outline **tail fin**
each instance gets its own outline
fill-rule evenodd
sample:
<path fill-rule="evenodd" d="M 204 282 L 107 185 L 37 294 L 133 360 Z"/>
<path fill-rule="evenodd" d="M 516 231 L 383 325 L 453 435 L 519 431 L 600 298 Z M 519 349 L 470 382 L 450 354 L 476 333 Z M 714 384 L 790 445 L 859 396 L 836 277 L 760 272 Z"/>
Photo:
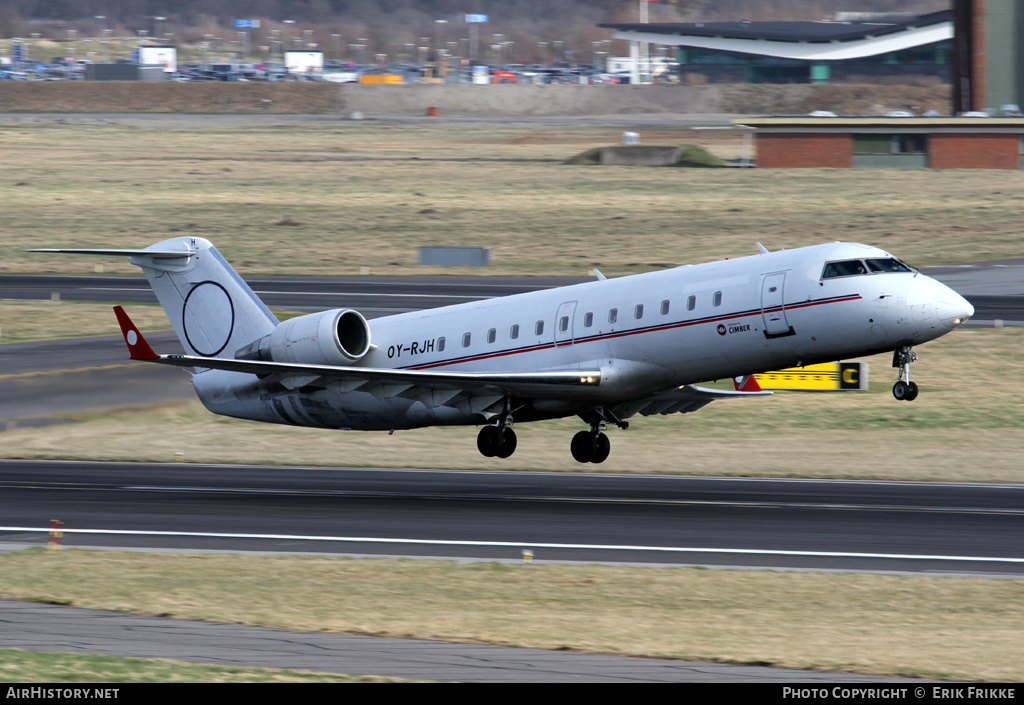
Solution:
<path fill-rule="evenodd" d="M 129 256 L 132 263 L 141 267 L 187 353 L 207 357 L 233 357 L 238 349 L 271 332 L 279 324 L 276 318 L 209 241 L 201 238 L 186 237 L 167 240 L 141 250 L 40 250 L 36 251 Z"/>
<path fill-rule="evenodd" d="M 754 375 L 745 375 L 733 379 L 734 384 L 736 391 L 751 392 L 759 392 L 763 391 Z"/>

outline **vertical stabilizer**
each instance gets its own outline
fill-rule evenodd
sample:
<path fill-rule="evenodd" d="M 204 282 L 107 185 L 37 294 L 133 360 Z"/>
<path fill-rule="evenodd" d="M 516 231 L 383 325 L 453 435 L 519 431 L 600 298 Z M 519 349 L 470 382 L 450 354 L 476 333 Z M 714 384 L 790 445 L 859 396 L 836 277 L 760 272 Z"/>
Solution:
<path fill-rule="evenodd" d="M 279 322 L 210 242 L 202 238 L 186 237 L 164 241 L 131 255 L 130 262 L 140 266 L 164 309 L 187 353 L 207 357 L 233 357 L 236 350 L 271 332 Z M 181 256 L 168 256 L 175 251 L 181 251 Z"/>

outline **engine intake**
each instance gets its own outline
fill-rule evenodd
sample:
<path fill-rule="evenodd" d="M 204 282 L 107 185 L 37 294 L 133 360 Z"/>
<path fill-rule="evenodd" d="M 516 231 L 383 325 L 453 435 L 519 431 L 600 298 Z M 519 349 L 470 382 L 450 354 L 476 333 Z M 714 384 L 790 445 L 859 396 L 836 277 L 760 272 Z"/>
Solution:
<path fill-rule="evenodd" d="M 368 323 L 362 315 L 352 309 L 336 309 L 290 319 L 280 324 L 269 334 L 238 350 L 235 355 L 236 359 L 247 359 L 310 364 L 346 366 L 363 358 L 371 348 L 371 336 Z"/>

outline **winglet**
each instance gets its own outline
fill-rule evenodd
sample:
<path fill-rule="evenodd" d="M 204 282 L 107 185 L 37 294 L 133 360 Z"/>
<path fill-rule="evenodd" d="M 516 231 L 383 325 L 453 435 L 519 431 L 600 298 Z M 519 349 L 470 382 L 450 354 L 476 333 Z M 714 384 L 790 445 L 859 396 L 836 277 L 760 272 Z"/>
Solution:
<path fill-rule="evenodd" d="M 736 391 L 749 392 L 758 392 L 763 391 L 756 379 L 754 375 L 747 375 L 734 378 L 734 384 Z"/>
<path fill-rule="evenodd" d="M 130 353 L 130 359 L 137 360 L 152 360 L 159 359 L 159 355 L 156 354 L 135 325 L 121 306 L 115 306 L 114 310 Z"/>

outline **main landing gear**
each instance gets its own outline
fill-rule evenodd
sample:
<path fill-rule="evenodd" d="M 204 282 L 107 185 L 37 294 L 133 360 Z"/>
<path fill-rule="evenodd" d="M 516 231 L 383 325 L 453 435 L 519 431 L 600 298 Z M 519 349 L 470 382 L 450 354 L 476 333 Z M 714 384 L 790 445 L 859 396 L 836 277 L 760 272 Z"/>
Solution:
<path fill-rule="evenodd" d="M 605 431 L 609 422 L 627 430 L 629 424 L 620 420 L 605 407 L 594 411 L 590 418 L 590 430 L 581 431 L 573 437 L 570 448 L 573 458 L 581 463 L 602 463 L 608 458 L 610 451 L 610 443 Z M 509 458 L 514 452 L 517 445 L 517 437 L 511 427 L 513 422 L 510 408 L 506 405 L 506 410 L 491 424 L 484 427 L 479 431 L 477 441 L 478 449 L 483 456 L 488 457 Z"/>
<path fill-rule="evenodd" d="M 486 426 L 479 431 L 477 442 L 478 450 L 486 457 L 509 458 L 514 452 L 517 445 L 517 438 L 515 433 L 509 425 L 499 424 Z"/>
<path fill-rule="evenodd" d="M 628 428 L 628 423 L 619 420 L 606 409 L 596 410 L 591 418 L 589 431 L 581 431 L 573 437 L 570 448 L 573 458 L 581 463 L 600 463 L 608 458 L 610 451 L 610 441 L 604 432 L 607 427 L 608 419 L 623 429 Z"/>
<path fill-rule="evenodd" d="M 494 424 L 486 426 L 480 430 L 477 440 L 478 449 L 483 456 L 490 457 L 509 458 L 514 452 L 517 445 L 517 438 L 515 433 L 512 429 L 513 421 L 510 401 L 506 399 L 504 411 L 498 416 Z"/>
<path fill-rule="evenodd" d="M 909 366 L 919 358 L 908 345 L 894 350 L 893 367 L 900 369 L 898 381 L 893 386 L 893 395 L 898 400 L 912 401 L 918 396 L 919 390 L 918 385 L 910 380 Z"/>

